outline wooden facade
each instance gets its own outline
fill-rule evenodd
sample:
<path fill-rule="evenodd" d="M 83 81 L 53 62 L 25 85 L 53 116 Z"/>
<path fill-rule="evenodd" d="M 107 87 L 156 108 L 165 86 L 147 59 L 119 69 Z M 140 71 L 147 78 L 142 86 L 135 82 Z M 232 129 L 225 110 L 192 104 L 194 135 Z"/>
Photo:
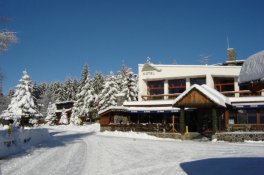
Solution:
<path fill-rule="evenodd" d="M 180 100 L 177 103 L 176 101 L 175 107 L 180 107 L 178 108 L 187 107 L 204 108 L 208 107 L 217 106 L 217 104 L 216 104 L 211 100 L 203 94 L 197 90 L 195 89 L 193 89 L 184 97 Z"/>
<path fill-rule="evenodd" d="M 131 103 L 131 106 L 121 106 L 120 110 L 116 109 L 109 110 L 99 116 L 101 125 L 108 125 L 112 127 L 118 128 L 117 125 L 126 125 L 126 128 L 130 126 L 141 128 L 145 126 L 152 126 L 147 129 L 156 128 L 152 131 L 160 131 L 160 128 L 163 128 L 163 132 L 179 132 L 184 135 L 187 131 L 194 132 L 213 134 L 216 132 L 227 131 L 264 131 L 264 106 L 261 101 L 252 101 L 251 106 L 246 100 L 247 106 L 242 106 L 245 102 L 240 99 L 234 105 L 229 98 L 225 97 L 217 91 L 213 90 L 206 86 L 194 85 L 189 89 L 182 93 L 171 105 L 162 103 L 153 105 L 153 103 L 137 103 Z M 171 107 L 172 111 L 168 112 L 162 110 L 158 110 L 159 107 Z M 118 122 L 117 118 L 122 119 L 122 116 L 126 118 L 125 122 Z M 140 110 L 144 107 L 144 111 Z M 126 107 L 126 110 L 121 109 Z M 261 104 L 259 105 L 253 105 L 255 104 Z M 152 109 L 157 109 L 156 111 Z"/>

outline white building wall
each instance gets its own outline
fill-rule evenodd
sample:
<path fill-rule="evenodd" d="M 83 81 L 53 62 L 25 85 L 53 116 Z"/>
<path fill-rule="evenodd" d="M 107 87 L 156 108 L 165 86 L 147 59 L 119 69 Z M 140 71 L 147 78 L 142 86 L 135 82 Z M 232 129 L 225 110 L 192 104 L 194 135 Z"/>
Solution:
<path fill-rule="evenodd" d="M 186 79 L 186 89 L 190 87 L 191 86 L 190 79 L 188 76 Z"/>
<path fill-rule="evenodd" d="M 206 84 L 211 87 L 214 87 L 213 77 L 232 77 L 236 78 L 238 77 L 240 72 L 241 66 L 219 66 L 197 65 L 160 65 L 150 64 L 157 70 L 145 71 L 141 72 L 144 65 L 145 64 L 139 64 L 138 67 L 139 73 L 138 71 L 139 81 L 139 101 L 142 101 L 141 95 L 147 95 L 147 86 L 146 82 L 152 80 L 162 80 L 177 79 L 181 79 L 185 78 L 187 80 L 186 83 L 186 87 L 190 86 L 189 78 L 202 77 L 206 77 Z M 165 93 L 167 93 L 167 86 L 164 90 Z M 235 87 L 235 91 L 236 89 L 238 87 Z"/>
<path fill-rule="evenodd" d="M 239 91 L 238 78 L 239 77 L 235 77 L 234 82 L 234 89 L 235 91 Z M 239 97 L 239 93 L 235 93 L 235 97 Z"/>
<path fill-rule="evenodd" d="M 168 83 L 168 79 L 165 79 L 164 84 L 164 94 L 169 94 L 169 89 L 168 89 L 169 87 Z M 168 97 L 164 97 L 165 100 L 169 98 Z"/>

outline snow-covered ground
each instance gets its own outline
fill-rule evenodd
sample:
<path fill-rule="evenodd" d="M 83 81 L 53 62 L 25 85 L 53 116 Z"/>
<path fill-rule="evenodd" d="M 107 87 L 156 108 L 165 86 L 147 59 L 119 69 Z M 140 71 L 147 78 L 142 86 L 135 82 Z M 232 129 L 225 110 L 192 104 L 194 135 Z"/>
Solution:
<path fill-rule="evenodd" d="M 51 140 L 35 147 L 25 153 L 15 156 L 0 160 L 2 175 L 11 174 L 27 175 L 36 174 L 54 174 L 58 175 L 63 174 L 108 175 L 114 174 L 118 175 L 143 174 L 154 174 L 179 175 L 184 174 L 197 175 L 240 174 L 238 175 L 251 174 L 262 174 L 264 161 L 264 143 L 240 143 L 183 141 L 167 139 L 160 139 L 141 133 L 140 134 L 131 132 L 126 133 L 118 132 L 108 132 L 98 133 L 98 124 L 79 127 L 71 126 L 47 127 L 53 136 Z"/>
<path fill-rule="evenodd" d="M 52 138 L 51 137 L 48 130 L 44 128 L 32 128 L 18 129 L 14 128 L 12 129 L 12 133 L 8 134 L 8 126 L 4 126 L 6 127 L 0 127 L 0 160 L 3 156 L 4 157 L 23 152 L 31 147 L 43 142 L 48 141 Z"/>

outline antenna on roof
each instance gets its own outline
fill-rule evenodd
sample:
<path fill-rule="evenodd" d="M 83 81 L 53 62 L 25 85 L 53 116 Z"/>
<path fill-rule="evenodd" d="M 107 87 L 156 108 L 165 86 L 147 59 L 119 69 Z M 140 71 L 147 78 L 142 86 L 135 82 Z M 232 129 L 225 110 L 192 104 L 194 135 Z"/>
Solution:
<path fill-rule="evenodd" d="M 146 63 L 149 64 L 151 64 L 151 58 L 149 57 L 146 58 Z"/>
<path fill-rule="evenodd" d="M 229 39 L 227 35 L 227 50 L 229 47 Z"/>
<path fill-rule="evenodd" d="M 207 65 L 209 60 L 209 58 L 213 55 L 201 54 L 200 55 L 200 60 L 199 60 L 202 65 Z"/>

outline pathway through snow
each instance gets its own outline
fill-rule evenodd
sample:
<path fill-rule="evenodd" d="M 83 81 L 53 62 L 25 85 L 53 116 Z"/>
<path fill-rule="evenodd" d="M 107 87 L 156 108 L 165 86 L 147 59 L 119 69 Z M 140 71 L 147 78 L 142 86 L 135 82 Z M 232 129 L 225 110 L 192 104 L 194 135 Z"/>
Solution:
<path fill-rule="evenodd" d="M 85 129 L 66 130 L 66 128 L 60 128 L 58 129 L 51 129 L 54 139 L 47 143 L 40 145 L 35 149 L 23 154 L 6 159 L 0 160 L 2 175 L 8 174 L 31 175 L 35 174 L 40 175 L 54 174 L 59 175 L 69 174 L 102 175 L 114 174 L 118 175 L 141 174 L 157 174 L 176 175 L 184 174 L 197 175 L 201 174 L 205 175 L 214 173 L 214 175 L 221 174 L 261 174 L 264 161 L 264 143 L 223 143 L 183 141 L 161 140 L 154 140 L 150 137 L 147 139 L 140 139 L 140 135 L 134 138 L 120 137 L 113 137 L 106 133 L 87 132 Z"/>

